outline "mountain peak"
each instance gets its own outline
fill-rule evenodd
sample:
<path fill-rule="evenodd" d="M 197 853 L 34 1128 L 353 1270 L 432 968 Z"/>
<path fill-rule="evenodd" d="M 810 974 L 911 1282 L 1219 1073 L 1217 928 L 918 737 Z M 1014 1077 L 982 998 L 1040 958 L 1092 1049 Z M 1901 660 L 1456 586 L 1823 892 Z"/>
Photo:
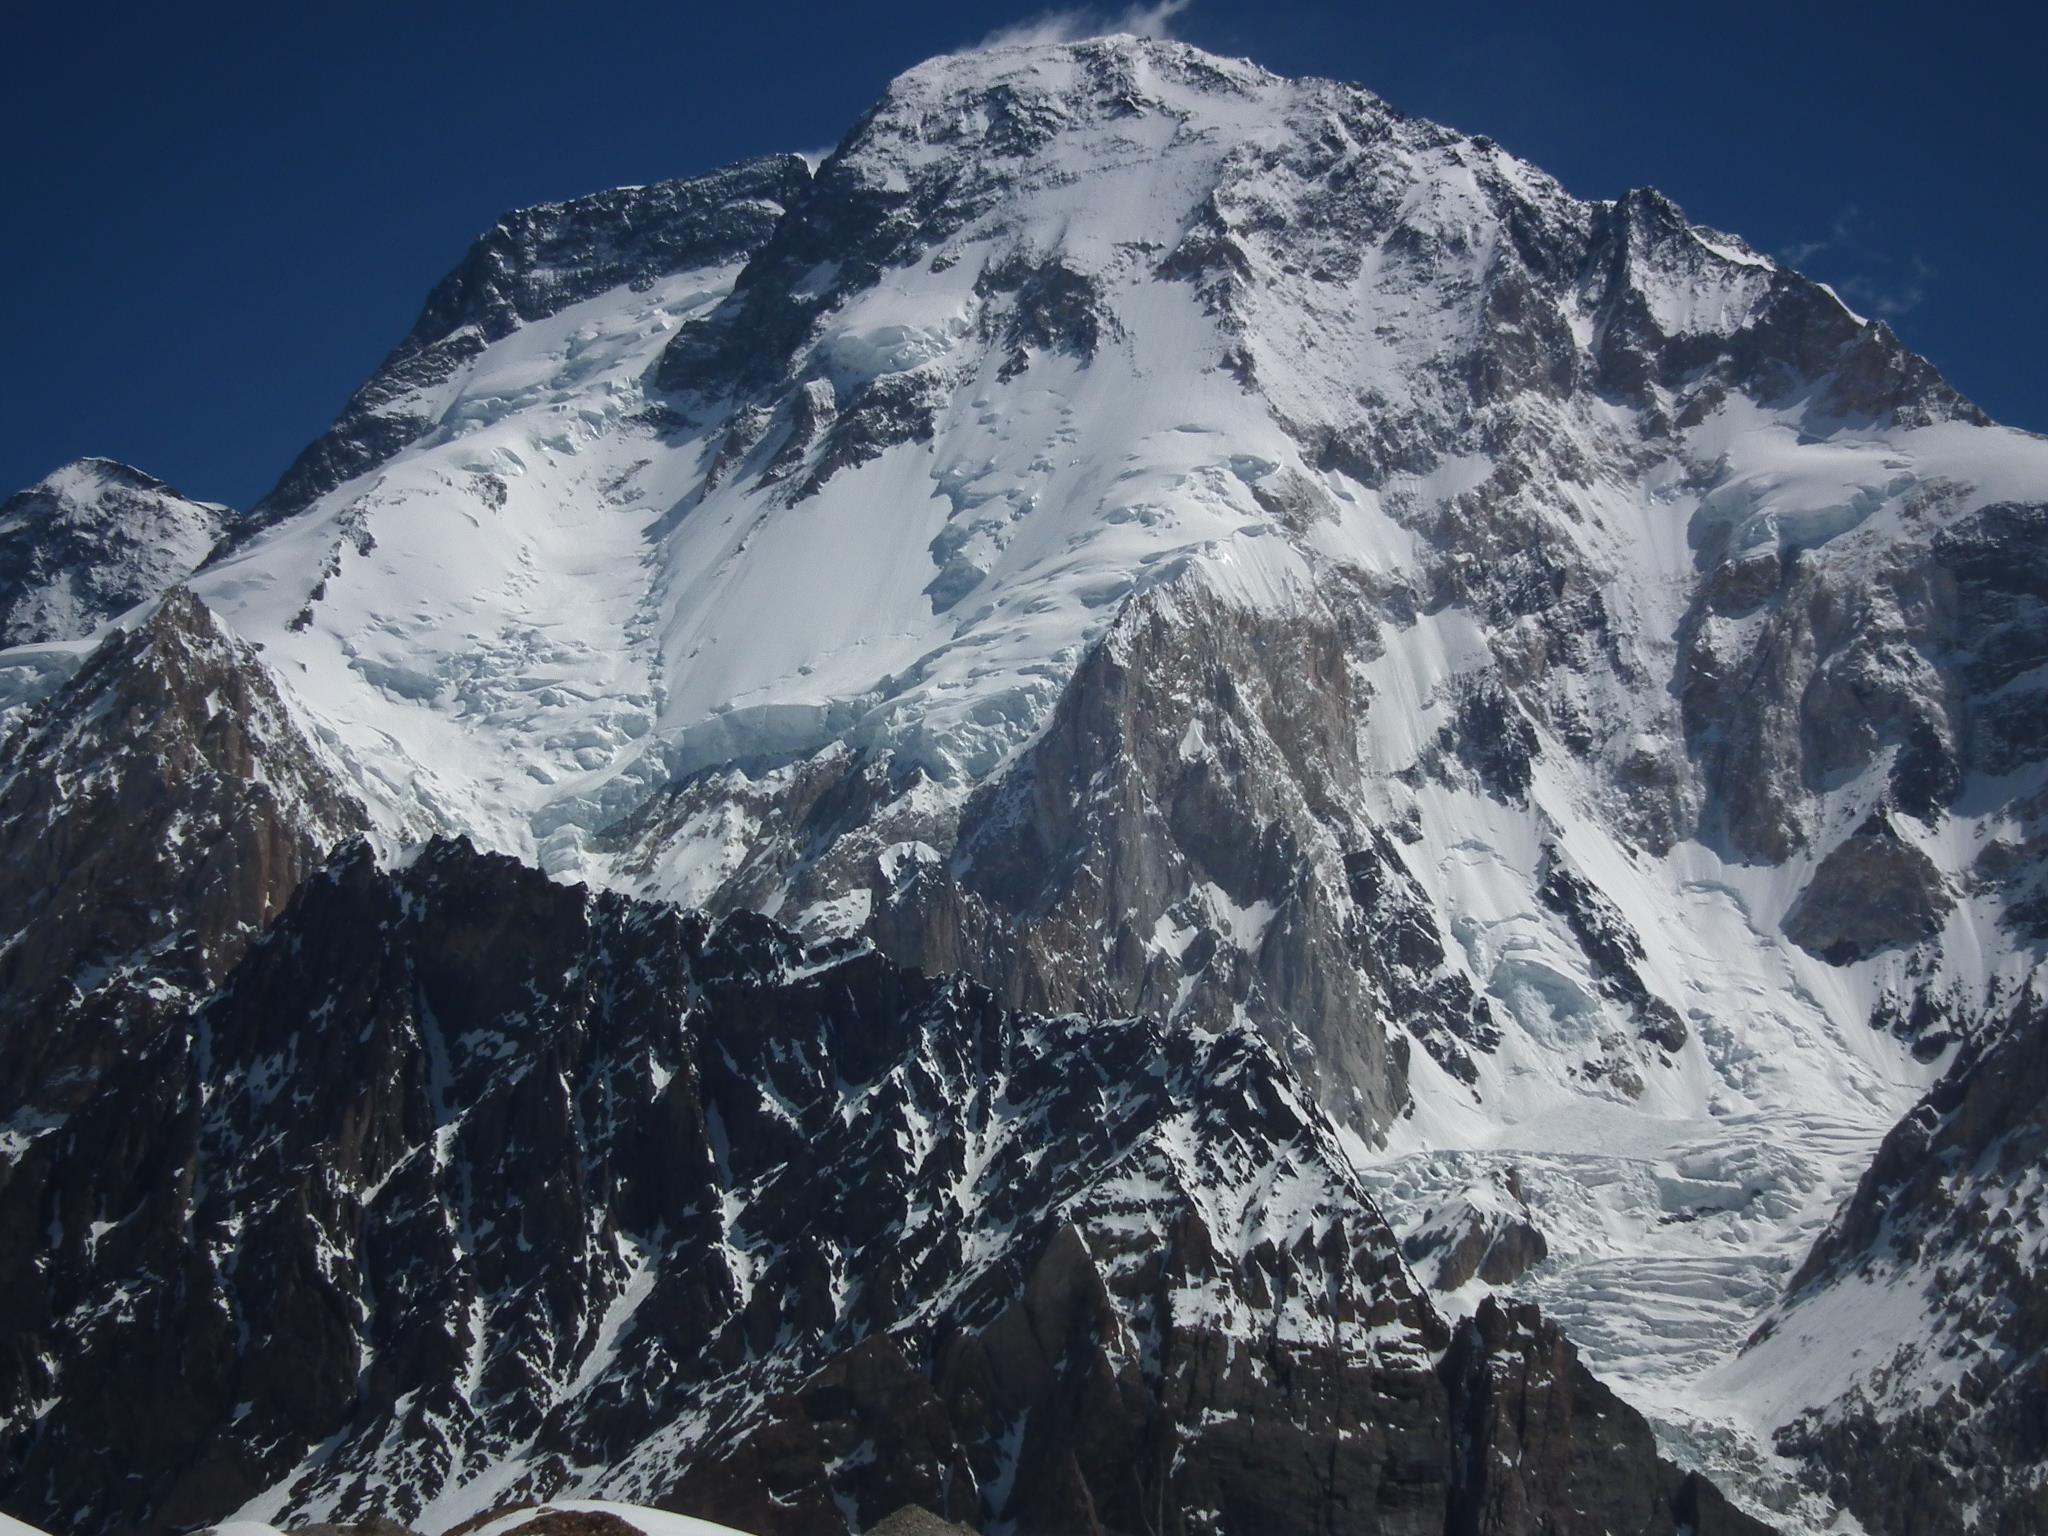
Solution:
<path fill-rule="evenodd" d="M 1248 59 L 1219 55 L 1178 40 L 1121 32 L 1076 39 L 1000 41 L 979 47 L 931 57 L 896 76 L 887 92 L 893 96 L 914 83 L 942 80 L 995 80 L 1051 71 L 1056 79 L 1058 70 L 1153 69 L 1173 78 L 1224 88 L 1247 88 L 1281 82 L 1284 78 Z"/>
<path fill-rule="evenodd" d="M 448 403 L 445 387 L 491 343 L 610 289 L 643 290 L 658 280 L 693 271 L 725 276 L 763 243 L 811 180 L 810 164 L 799 154 L 751 158 L 700 176 L 622 188 L 508 212 L 475 241 L 463 258 L 433 289 L 411 330 L 323 435 L 304 450 L 236 532 L 238 541 L 305 507 L 319 495 L 387 460 L 428 429 Z"/>
<path fill-rule="evenodd" d="M 107 620 L 157 594 L 195 569 L 223 532 L 232 514 L 224 506 L 192 500 L 153 476 L 119 461 L 87 456 L 65 464 L 0 505 L 0 640 L 15 646 L 82 639 Z"/>
<path fill-rule="evenodd" d="M 1019 43 L 935 56 L 896 76 L 854 134 L 874 144 L 878 127 L 887 126 L 885 137 L 941 145 L 973 145 L 997 155 L 1029 153 L 1060 131 L 1159 113 L 1187 122 L 1190 132 L 1253 133 L 1259 126 L 1248 113 L 1293 93 L 1341 90 L 1362 101 L 1378 101 L 1362 89 L 1280 76 L 1250 61 L 1219 56 L 1181 42 L 1122 34 L 1072 41 Z"/>
<path fill-rule="evenodd" d="M 171 490 L 164 482 L 125 462 L 97 455 L 85 455 L 60 465 L 27 489 L 74 495 L 108 484 L 121 484 L 140 490 Z"/>
<path fill-rule="evenodd" d="M 1841 1397 L 1796 1359 L 1757 1388 L 1720 1373 L 1945 1055 L 1964 1063 L 2048 949 L 2048 442 L 1990 426 L 1883 327 L 1651 189 L 1586 200 L 1489 142 L 1394 112 L 1370 93 L 1131 36 L 953 54 L 899 76 L 814 175 L 794 156 L 507 213 L 433 291 L 419 322 L 232 544 L 97 646 L 17 646 L 0 657 L 0 707 L 44 697 L 0 750 L 0 913 L 21 914 L 0 961 L 30 1013 L 1 1072 L 0 1285 L 0 1414 L 1 1494 L 91 1530 L 251 1511 L 419 1516 L 429 1532 L 527 1493 L 599 1492 L 730 1514 L 767 1536 L 869 1523 L 904 1500 L 1017 1530 L 1342 1524 L 1478 1531 L 1481 1508 L 1620 1530 L 1731 1529 L 1700 1485 L 1647 1474 L 1654 1448 L 1535 1313 L 1478 1303 L 1489 1285 L 1555 1312 L 1673 1445 L 1800 1532 L 1833 1529 L 1832 1478 L 1782 1433 Z M 1929 1340 L 1915 1295 L 1859 1306 L 1854 1242 L 1745 1370 L 1867 1331 Z M 89 463 L 30 493 L 4 539 L 168 492 Z M 1973 1191 L 2013 1112 L 1967 1091 L 1923 1106 Z M 1985 1277 L 2015 1276 L 1972 1197 L 1917 1226 Z M 2021 1446 L 1962 1392 L 1915 1429 L 2033 1467 Z M 1958 1536 L 1972 1507 L 2012 1524 L 2031 1487 L 1975 1476 L 1916 1529 Z M 2046 1281 L 2026 1280 L 2022 1330 L 1972 1326 L 1983 1363 L 2037 1346 Z M 1892 1351 L 1885 1414 L 1948 1370 Z M 1401 1254 L 1425 1255 L 1458 1325 L 1451 1348 Z M 1612 1450 L 1595 1510 L 1553 1459 Z M 106 563 L 104 537 L 52 565 L 52 583 Z M 315 878 L 324 849 L 358 831 L 372 842 Z M 1888 1171 L 1856 1223 L 1893 1223 Z"/>

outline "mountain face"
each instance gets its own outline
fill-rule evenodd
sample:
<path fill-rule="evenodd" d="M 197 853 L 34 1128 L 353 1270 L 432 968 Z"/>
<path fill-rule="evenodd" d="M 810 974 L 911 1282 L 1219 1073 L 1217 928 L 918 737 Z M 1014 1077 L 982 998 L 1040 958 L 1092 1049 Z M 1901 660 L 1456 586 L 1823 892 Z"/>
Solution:
<path fill-rule="evenodd" d="M 1873 1531 L 2040 1526 L 2037 1361 L 2045 1339 L 2030 1102 L 2048 872 L 2048 441 L 1992 425 L 1879 322 L 1649 190 L 1588 203 L 1493 144 L 1402 115 L 1364 90 L 1116 37 L 938 58 L 900 77 L 817 170 L 793 156 L 507 215 L 434 292 L 413 331 L 260 505 L 207 540 L 62 545 L 55 512 L 20 523 L 39 590 L 126 592 L 0 652 L 0 830 L 13 872 L 0 965 L 0 1204 L 13 1234 L 0 1499 L 64 1529 L 172 1528 L 232 1514 L 402 1517 L 437 1531 L 502 1499 L 602 1491 L 774 1531 L 868 1527 L 903 1502 L 1019 1531 L 1306 1529 L 1826 1528 L 1845 1510 Z"/>
<path fill-rule="evenodd" d="M 0 1064 L 13 1125 L 51 1126 L 99 1092 L 103 1073 L 127 1060 L 184 1008 L 216 986 L 333 844 L 369 827 L 362 807 L 301 734 L 267 667 L 184 589 L 175 589 L 135 630 L 111 634 L 53 699 L 32 710 L 0 749 Z"/>
<path fill-rule="evenodd" d="M 508 213 L 431 293 L 413 329 L 351 400 L 333 426 L 298 456 L 279 483 L 235 529 L 237 541 L 302 509 L 321 496 L 385 463 L 437 427 L 451 426 L 467 370 L 486 350 L 521 328 L 612 290 L 645 292 L 657 281 L 690 272 L 713 274 L 744 260 L 768 238 L 788 203 L 809 183 L 808 167 L 799 156 L 777 156 L 742 163 L 703 177 L 604 192 L 576 200 Z"/>
<path fill-rule="evenodd" d="M 193 501 L 142 472 L 106 459 L 81 459 L 0 503 L 0 641 L 10 648 L 81 639 L 105 622 L 169 588 L 196 568 L 224 532 L 231 515 L 226 507 Z"/>

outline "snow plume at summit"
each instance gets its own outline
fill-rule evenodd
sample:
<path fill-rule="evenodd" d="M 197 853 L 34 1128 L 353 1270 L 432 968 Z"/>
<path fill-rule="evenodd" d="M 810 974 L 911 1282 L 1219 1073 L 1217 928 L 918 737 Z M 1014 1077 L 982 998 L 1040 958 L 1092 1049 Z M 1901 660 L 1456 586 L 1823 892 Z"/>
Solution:
<path fill-rule="evenodd" d="M 1134 5 L 1115 12 L 1078 8 L 1050 10 L 998 29 L 977 43 L 976 50 L 1063 44 L 1116 34 L 1151 39 L 1172 38 L 1174 18 L 1186 11 L 1192 0 L 1159 0 L 1152 5 Z"/>

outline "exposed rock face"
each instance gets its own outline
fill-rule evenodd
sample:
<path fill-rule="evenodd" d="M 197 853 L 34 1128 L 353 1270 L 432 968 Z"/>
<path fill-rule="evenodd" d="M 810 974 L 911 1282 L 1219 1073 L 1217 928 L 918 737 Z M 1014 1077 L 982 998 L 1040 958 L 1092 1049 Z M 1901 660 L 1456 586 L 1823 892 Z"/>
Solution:
<path fill-rule="evenodd" d="M 908 1499 L 1050 1529 L 1090 1503 L 1125 1524 L 1169 1483 L 1235 1502 L 1273 1491 L 1245 1450 L 1336 1458 L 1325 1482 L 1300 1492 L 1304 1531 L 1335 1498 L 1393 1501 L 1442 1426 L 1429 1398 L 1429 1350 L 1442 1334 L 1326 1127 L 1252 1036 L 1007 1015 L 970 985 L 920 980 L 867 953 L 807 954 L 765 921 L 704 921 L 557 886 L 508 862 L 441 845 L 393 879 L 357 853 L 309 883 L 206 1008 L 113 1066 L 93 1101 L 22 1154 L 1 1197 L 11 1253 L 55 1223 L 56 1247 L 9 1273 L 8 1499 L 69 1512 L 74 1526 L 215 1518 L 283 1478 L 298 1511 L 411 1518 L 440 1490 L 509 1457 L 541 1495 L 579 1476 L 771 1533 L 816 1528 L 848 1500 L 874 1520 Z M 1252 1358 L 1298 1382 L 1292 1416 L 1268 1421 L 1269 1379 Z M 135 1473 L 111 1485 L 92 1471 L 110 1459 Z M 1352 1415 L 1381 1427 L 1353 1440 Z"/>
<path fill-rule="evenodd" d="M 190 500 L 151 476 L 110 460 L 86 458 L 68 465 L 0 504 L 0 647 L 84 638 L 105 621 L 162 593 L 197 567 L 220 536 L 231 514 L 226 507 Z"/>
<path fill-rule="evenodd" d="M 1828 839 L 1810 797 L 1823 785 L 1864 775 L 1872 787 L 1858 802 L 1869 812 L 1885 804 L 1927 826 L 1936 826 L 1972 775 L 2001 776 L 2038 767 L 2048 750 L 2033 722 L 2038 689 L 2029 677 L 2048 625 L 2048 574 L 2025 531 L 2042 525 L 2048 506 L 1996 503 L 1956 516 L 1953 485 L 1912 486 L 1891 518 L 1856 500 L 1804 528 L 1769 527 L 1749 497 L 1708 496 L 1695 523 L 1695 541 L 1715 572 L 1685 623 L 1677 682 L 1688 735 L 1722 794 L 1714 817 L 1731 846 L 1745 856 L 1775 861 Z M 1868 953 L 1900 939 L 1872 933 L 1841 953 Z M 1854 817 L 1843 831 L 1862 836 L 1863 818 Z"/>
<path fill-rule="evenodd" d="M 1687 1041 L 1687 1026 L 1670 1004 L 1650 992 L 1638 969 L 1647 957 L 1640 935 L 1614 904 L 1553 849 L 1546 850 L 1544 873 L 1536 894 L 1547 907 L 1561 915 L 1590 962 L 1592 976 L 1602 991 L 1631 1009 L 1642 1035 L 1667 1051 L 1677 1051 Z"/>
<path fill-rule="evenodd" d="M 1335 1097 L 1355 1094 L 1357 1119 L 1379 1124 L 1398 1110 L 1405 1079 L 1376 974 L 1399 968 L 1363 943 L 1344 858 L 1367 835 L 1356 814 L 1361 778 L 1354 721 L 1362 707 L 1345 660 L 1345 614 L 1269 628 L 1191 593 L 1136 605 L 1074 678 L 1044 734 L 1009 772 L 967 803 L 956 844 L 960 886 L 995 921 L 978 954 L 930 959 L 1002 976 L 1008 985 L 1049 1001 L 1061 991 L 1103 985 L 1121 1004 L 1208 1028 L 1249 1016 Z M 876 927 L 917 955 L 915 899 L 879 909 Z M 1183 639 L 1190 624 L 1208 631 L 1214 645 L 1190 652 Z"/>
<path fill-rule="evenodd" d="M 1697 1536 L 1767 1536 L 1769 1528 L 1730 1506 L 1709 1483 L 1660 1459 L 1648 1425 L 1585 1368 L 1560 1330 L 1527 1304 L 1504 1304 L 1490 1297 L 1459 1331 L 1442 1365 L 1458 1414 L 1452 1500 L 1445 1530 L 1455 1536 L 1594 1536 L 1615 1531 L 1693 1532 Z"/>
<path fill-rule="evenodd" d="M 434 425 L 434 392 L 487 347 L 518 328 L 609 290 L 646 284 L 658 276 L 694 268 L 715 268 L 741 262 L 767 239 L 786 207 L 808 187 L 809 171 L 801 157 L 786 154 L 742 162 L 705 176 L 612 191 L 510 212 L 472 246 L 462 262 L 435 287 L 412 330 L 349 403 L 332 427 L 298 456 L 277 485 L 233 532 L 237 540 L 299 511 L 325 492 L 389 459 Z"/>
<path fill-rule="evenodd" d="M 1014 1007 L 1149 1011 L 1200 1028 L 1250 1018 L 1355 1122 L 1384 1125 L 1403 1104 L 1408 1038 L 1420 1039 L 1455 1070 L 1498 1036 L 1491 1009 L 1450 961 L 1428 904 L 1385 835 L 1360 810 L 1364 789 L 1356 722 L 1366 708 L 1347 657 L 1372 641 L 1354 604 L 1269 623 L 1195 587 L 1136 601 L 1064 691 L 1044 734 L 1002 775 L 956 810 L 896 781 L 886 759 L 838 754 L 786 779 L 756 814 L 780 831 L 706 898 L 717 910 L 770 904 L 798 913 L 854 895 L 869 932 L 891 955 L 932 969 L 971 971 Z M 733 795 L 730 777 L 719 773 L 680 787 L 617 833 L 632 865 L 651 872 L 710 806 Z"/>
<path fill-rule="evenodd" d="M 1868 1524 L 1904 1536 L 1950 1536 L 1986 1526 L 2022 1533 L 2048 1528 L 2048 1244 L 2048 1009 L 2032 993 L 2021 999 L 1996 1039 L 1966 1048 L 1945 1078 L 1887 1138 L 1857 1190 L 1793 1282 L 1788 1301 L 1749 1351 L 1753 1373 L 1796 1354 L 1831 1360 L 1836 1396 L 1792 1417 L 1779 1434 L 1780 1449 L 1805 1458 L 1811 1479 Z"/>
<path fill-rule="evenodd" d="M 262 661 L 180 587 L 137 630 L 109 635 L 64 689 L 33 712 L 0 749 L 0 1066 L 13 1111 L 56 1116 L 88 1098 L 103 1073 L 129 1058 L 221 979 L 334 844 L 369 825 L 362 808 L 306 743 Z"/>
<path fill-rule="evenodd" d="M 528 1519 L 510 1521 L 503 1536 L 640 1536 L 641 1528 L 619 1514 L 598 1510 L 535 1508 Z"/>
<path fill-rule="evenodd" d="M 946 1522 L 918 1506 L 905 1506 L 868 1529 L 866 1536 L 975 1536 L 970 1528 Z"/>
<path fill-rule="evenodd" d="M 1788 912 L 1783 926 L 1787 935 L 1804 948 L 1836 964 L 1853 963 L 1883 949 L 1922 942 L 1935 936 L 1954 900 L 1929 856 L 1905 840 L 1881 811 L 1867 818 L 1853 835 L 1837 845 L 1817 866 L 1812 880 Z"/>
<path fill-rule="evenodd" d="M 24 1151 L 0 1193 L 5 1376 L 0 1498 L 82 1532 L 216 1520 L 273 1485 L 290 1515 L 430 1524 L 436 1498 L 487 1472 L 508 1497 L 587 1489 L 703 1514 L 769 1536 L 870 1525 L 905 1503 L 1026 1532 L 1236 1529 L 1253 1514 L 1277 1531 L 1436 1532 L 1499 1474 L 1453 1467 L 1454 1427 L 1494 1413 L 1462 1396 L 1476 1366 L 1440 1379 L 1432 1360 L 1448 1339 L 1323 1119 L 1253 1033 L 1007 1013 L 969 982 L 927 980 L 862 949 L 809 950 L 762 918 L 705 919 L 554 884 L 507 860 L 437 843 L 401 874 L 380 874 L 360 848 L 310 880 L 209 1002 L 110 1068 L 95 1099 Z M 1648 1431 L 1617 1406 L 1601 1419 L 1601 1467 L 1648 1452 Z M 1569 1457 L 1520 1497 L 1538 1515 L 1588 1495 Z"/>

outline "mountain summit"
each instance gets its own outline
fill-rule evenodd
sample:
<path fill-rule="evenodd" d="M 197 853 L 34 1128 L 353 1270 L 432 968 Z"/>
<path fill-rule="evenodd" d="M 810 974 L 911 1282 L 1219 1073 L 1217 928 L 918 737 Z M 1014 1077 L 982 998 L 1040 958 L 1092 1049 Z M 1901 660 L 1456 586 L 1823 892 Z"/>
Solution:
<path fill-rule="evenodd" d="M 66 465 L 0 504 L 0 637 L 10 647 L 83 639 L 110 619 L 155 596 L 196 569 L 226 528 L 232 515 L 226 507 L 190 500 L 150 475 L 111 460 L 89 457 Z"/>
<path fill-rule="evenodd" d="M 138 856 L 120 924 L 24 899 L 0 953 L 40 957 L 18 1102 L 1 1104 L 0 1231 L 52 1234 L 1 1381 L 0 1496 L 49 1519 L 88 1498 L 93 1529 L 249 1513 L 455 1520 L 512 1494 L 621 1493 L 775 1531 L 861 1525 L 908 1501 L 1011 1530 L 1239 1530 L 1254 1507 L 1293 1530 L 1605 1528 L 1963 1530 L 1966 1507 L 2039 1520 L 2024 1396 L 1984 1385 L 2044 1332 L 1995 1318 L 1991 1294 L 2048 1295 L 2038 1245 L 1984 1236 L 1956 1212 L 2038 1206 L 1974 1078 L 2027 1049 L 2048 922 L 2048 441 L 1994 425 L 1878 321 L 1651 190 L 1587 202 L 1493 143 L 1403 115 L 1365 90 L 1119 36 L 944 56 L 901 75 L 816 170 L 794 155 L 507 215 L 435 290 L 410 336 L 204 562 L 170 535 L 140 587 L 0 651 L 0 820 L 61 851 L 89 844 L 113 804 L 176 805 L 156 762 L 204 765 L 209 847 L 246 799 L 266 877 L 210 883 Z M 126 1426 L 132 1484 L 100 1496 L 100 1406 L 139 1335 L 206 1320 L 220 1357 L 155 1361 L 212 1449 Z M 132 673 L 179 699 L 150 755 L 97 727 Z M 1916 1265 L 1873 1226 L 1890 1189 L 1916 1190 L 1947 1267 Z M 1969 1191 L 1907 1177 L 1914 1148 L 1968 1151 Z M 852 1204 L 791 1227 L 792 1169 Z M 273 1380 L 301 1327 L 318 1338 L 316 1382 Z M 1976 1324 L 1945 1323 L 1941 1274 L 1970 1276 Z M 1943 1509 L 1893 1514 L 1905 1487 L 1949 1490 Z M 43 557 L 51 590 L 102 559 Z M 1852 1300 L 1894 1273 L 1881 1321 Z"/>

